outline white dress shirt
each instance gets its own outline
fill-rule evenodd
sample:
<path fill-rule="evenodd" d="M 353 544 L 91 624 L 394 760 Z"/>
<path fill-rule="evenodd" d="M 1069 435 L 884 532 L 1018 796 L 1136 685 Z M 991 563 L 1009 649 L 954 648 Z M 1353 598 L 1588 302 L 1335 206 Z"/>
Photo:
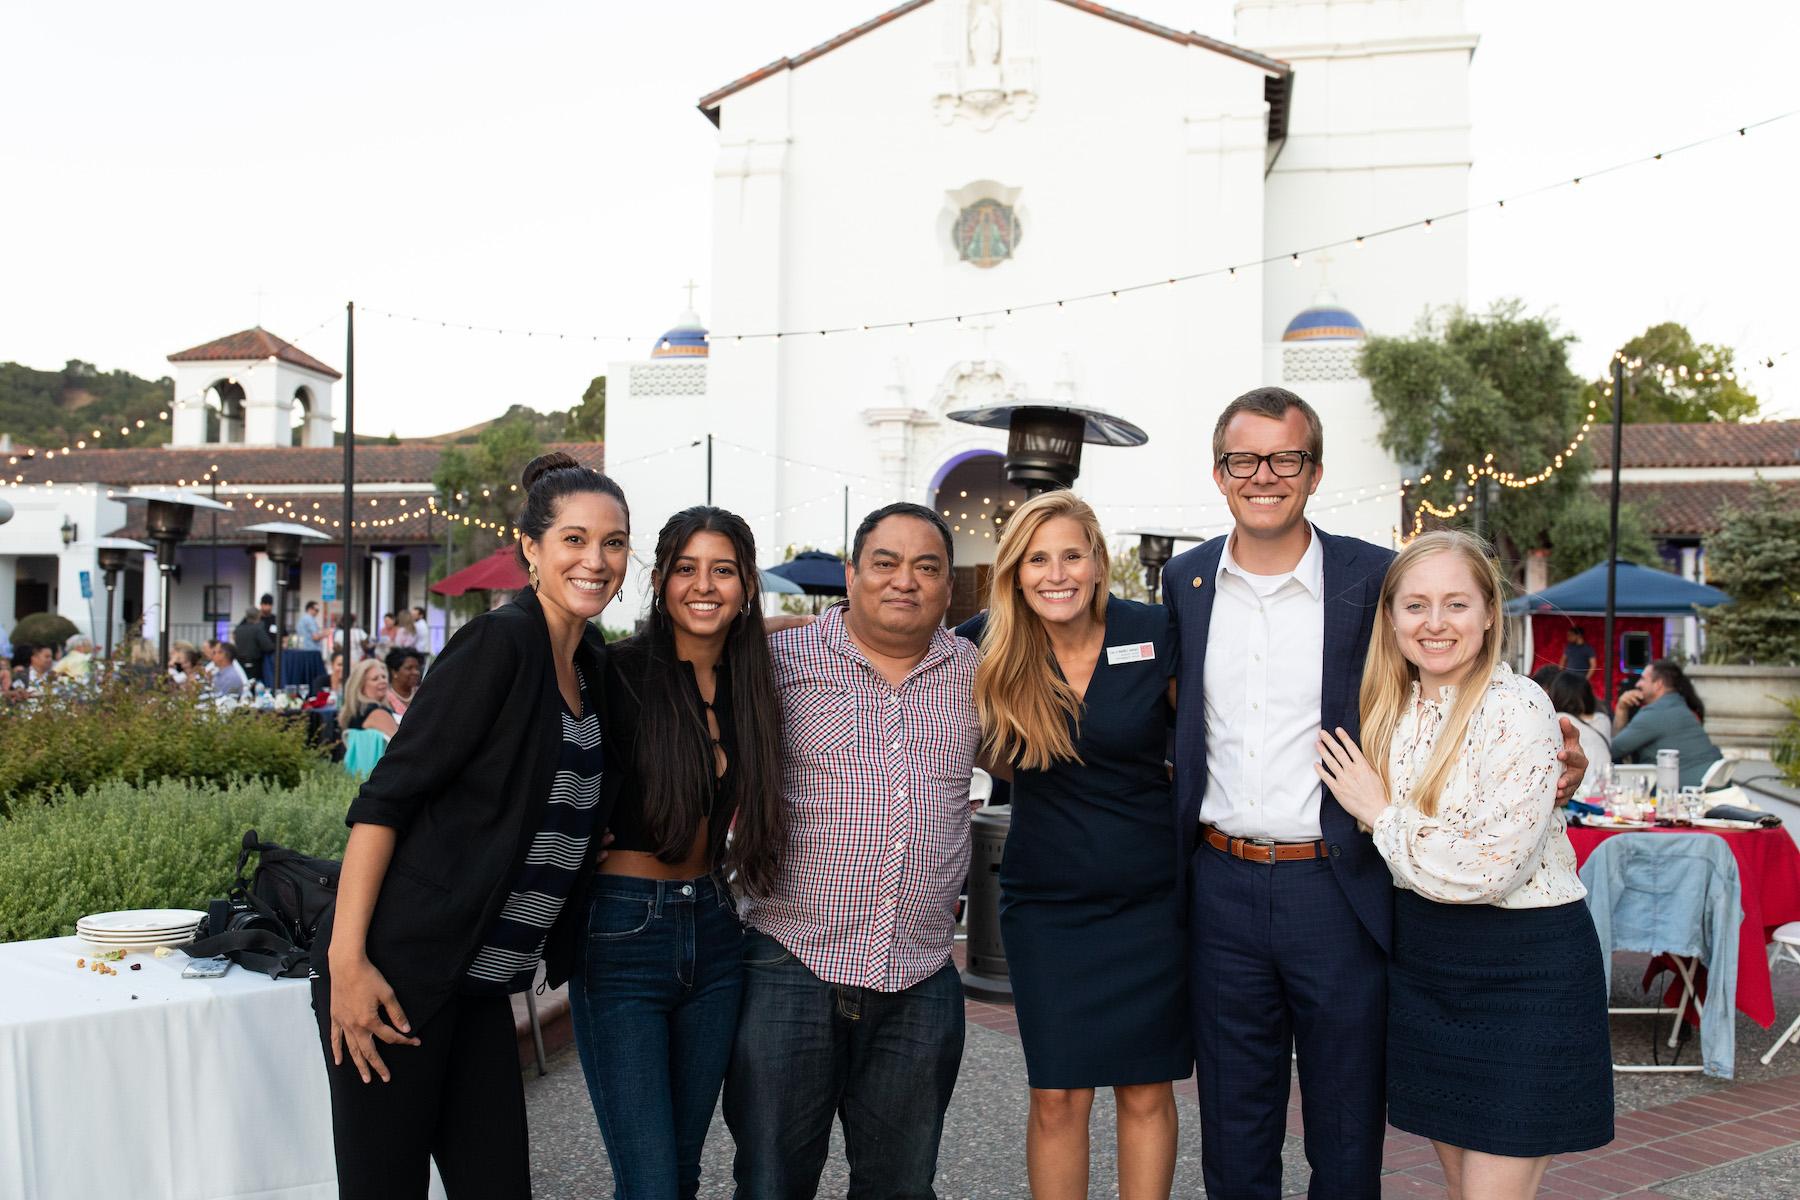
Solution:
<path fill-rule="evenodd" d="M 1321 785 L 1314 771 L 1322 707 L 1324 605 L 1322 550 L 1317 531 L 1312 529 L 1308 547 L 1292 572 L 1271 576 L 1252 574 L 1235 563 L 1229 538 L 1219 560 L 1204 670 L 1204 704 L 1207 744 L 1207 782 L 1200 819 L 1230 835 L 1299 842 L 1318 839 Z"/>

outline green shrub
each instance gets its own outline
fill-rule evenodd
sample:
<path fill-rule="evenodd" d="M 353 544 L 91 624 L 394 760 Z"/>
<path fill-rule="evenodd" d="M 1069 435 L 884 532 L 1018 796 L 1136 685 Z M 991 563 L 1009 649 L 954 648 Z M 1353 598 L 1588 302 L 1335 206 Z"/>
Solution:
<path fill-rule="evenodd" d="M 70 621 L 58 614 L 45 612 L 30 615 L 20 620 L 10 635 L 13 645 L 26 645 L 59 647 L 79 634 L 79 629 Z"/>
<path fill-rule="evenodd" d="M 196 785 L 167 780 L 140 788 L 115 779 L 82 794 L 71 793 L 18 803 L 9 819 L 0 820 L 0 942 L 72 934 L 77 918 L 94 912 L 167 907 L 203 909 L 209 900 L 223 896 L 232 879 L 242 835 L 253 827 L 265 839 L 320 857 L 340 858 L 349 832 L 342 820 L 357 787 L 343 772 L 317 771 L 290 790 L 252 781 Z"/>
<path fill-rule="evenodd" d="M 247 709 L 220 711 L 198 692 L 167 686 L 160 675 L 148 680 L 119 671 L 92 685 L 61 682 L 47 696 L 0 711 L 0 815 L 20 800 L 53 795 L 66 787 L 79 793 L 113 778 L 134 783 L 171 779 L 220 782 L 245 776 L 265 779 L 292 788 L 321 757 L 305 744 L 305 723 Z"/>
<path fill-rule="evenodd" d="M 1771 756 L 1773 762 L 1783 770 L 1784 781 L 1790 786 L 1800 787 L 1800 697 L 1789 697 L 1780 701 L 1791 714 L 1778 735 Z"/>

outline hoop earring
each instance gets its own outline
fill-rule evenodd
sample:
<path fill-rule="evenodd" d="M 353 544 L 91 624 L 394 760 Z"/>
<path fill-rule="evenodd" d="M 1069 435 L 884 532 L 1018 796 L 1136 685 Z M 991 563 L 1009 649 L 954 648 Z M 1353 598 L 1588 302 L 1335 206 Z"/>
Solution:
<path fill-rule="evenodd" d="M 540 579 L 538 569 L 535 563 L 528 563 L 528 573 L 530 586 L 535 591 L 539 589 L 540 585 Z"/>

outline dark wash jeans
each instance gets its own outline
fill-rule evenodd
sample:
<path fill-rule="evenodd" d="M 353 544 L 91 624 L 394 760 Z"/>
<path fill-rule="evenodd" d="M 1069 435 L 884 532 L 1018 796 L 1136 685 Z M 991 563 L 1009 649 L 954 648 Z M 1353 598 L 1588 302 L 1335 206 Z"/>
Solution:
<path fill-rule="evenodd" d="M 701 1153 L 731 1052 L 742 987 L 742 929 L 730 893 L 711 878 L 664 881 L 601 874 L 593 882 L 581 965 L 570 982 L 571 1011 L 578 1051 L 611 1166 L 617 1200 L 690 1200 L 698 1193 Z"/>
<path fill-rule="evenodd" d="M 753 930 L 746 933 L 744 998 L 725 1091 L 725 1117 L 736 1144 L 736 1200 L 807 1200 L 816 1195 L 834 1115 L 842 1120 L 850 1177 L 848 1200 L 935 1200 L 933 1185 L 944 1118 L 956 1082 L 964 1043 L 964 1006 L 959 976 L 952 962 L 911 988 L 893 994 L 823 982 L 773 938 Z"/>

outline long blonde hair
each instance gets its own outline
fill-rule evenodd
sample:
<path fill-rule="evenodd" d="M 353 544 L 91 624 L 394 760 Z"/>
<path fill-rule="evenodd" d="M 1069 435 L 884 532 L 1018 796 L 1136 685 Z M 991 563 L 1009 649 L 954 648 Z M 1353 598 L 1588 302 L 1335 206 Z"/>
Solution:
<path fill-rule="evenodd" d="M 1360 691 L 1362 751 L 1391 797 L 1395 793 L 1389 765 L 1393 738 L 1411 700 L 1412 685 L 1418 680 L 1417 668 L 1401 654 L 1391 610 L 1401 582 L 1411 568 L 1425 558 L 1442 553 L 1459 553 L 1467 564 L 1494 623 L 1484 640 L 1482 650 L 1458 682 L 1455 698 L 1436 739 L 1432 755 L 1410 793 L 1410 802 L 1425 816 L 1435 816 L 1438 798 L 1459 756 L 1471 721 L 1503 656 L 1503 578 L 1487 544 L 1471 534 L 1453 529 L 1423 533 L 1408 544 L 1391 563 L 1380 589 L 1379 609 L 1365 664 Z"/>
<path fill-rule="evenodd" d="M 383 705 L 375 701 L 363 698 L 362 691 L 369 676 L 377 669 L 386 671 L 385 663 L 379 658 L 369 656 L 362 659 L 351 672 L 343 687 L 343 693 L 339 698 L 339 731 L 349 731 L 352 721 Z"/>
<path fill-rule="evenodd" d="M 998 544 L 991 580 L 987 622 L 981 641 L 982 655 L 973 688 L 982 730 L 982 749 L 999 761 L 1014 761 L 1026 769 L 1046 769 L 1056 760 L 1080 761 L 1069 729 L 1072 721 L 1078 726 L 1082 699 L 1055 668 L 1048 632 L 1025 600 L 1019 584 L 1019 569 L 1033 538 L 1046 522 L 1063 516 L 1077 522 L 1088 540 L 1095 575 L 1092 616 L 1103 623 L 1108 596 L 1109 557 L 1095 510 L 1069 490 L 1046 492 L 1019 507 L 1010 518 Z"/>

